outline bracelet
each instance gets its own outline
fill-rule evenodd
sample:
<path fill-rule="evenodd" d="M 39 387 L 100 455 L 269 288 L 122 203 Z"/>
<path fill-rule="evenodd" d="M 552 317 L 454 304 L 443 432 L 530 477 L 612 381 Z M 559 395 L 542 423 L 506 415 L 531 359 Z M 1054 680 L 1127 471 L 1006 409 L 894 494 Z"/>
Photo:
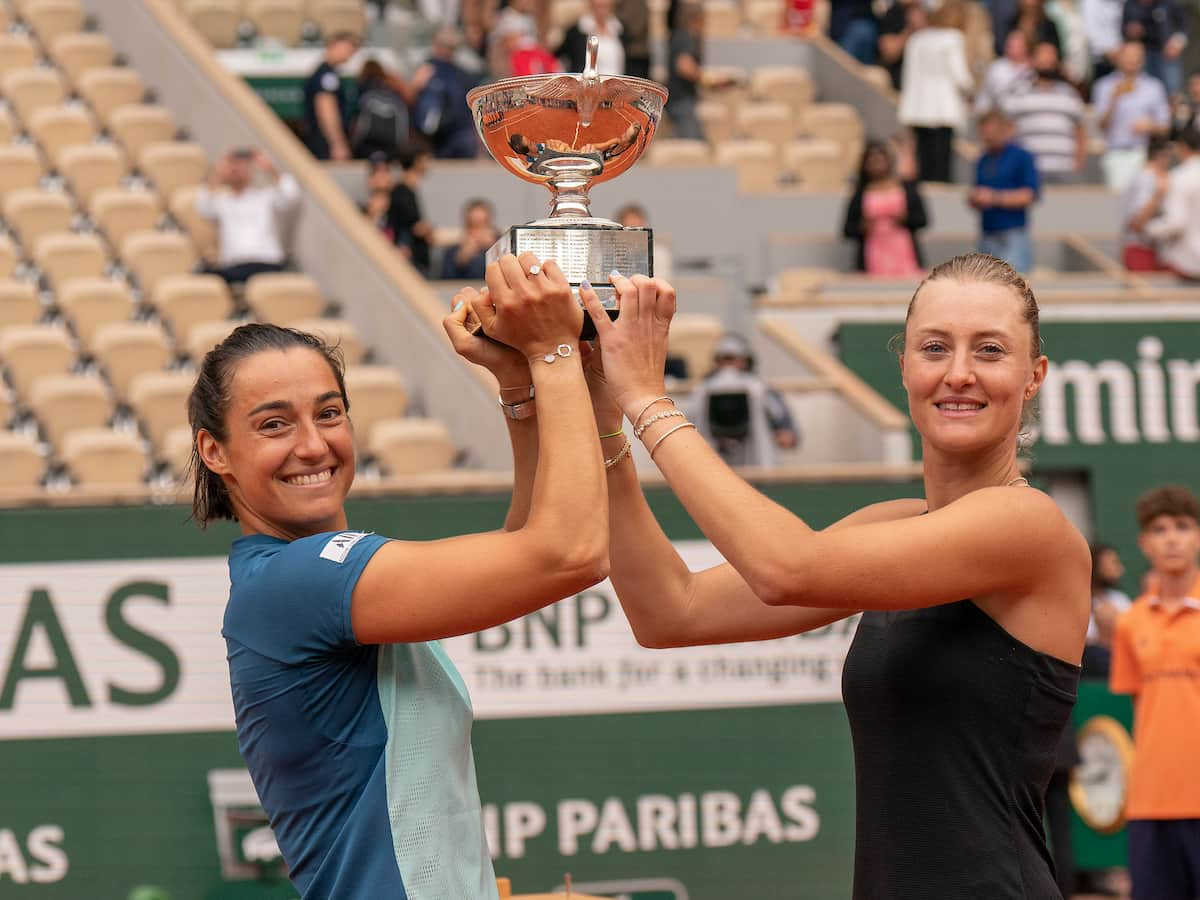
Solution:
<path fill-rule="evenodd" d="M 561 343 L 552 352 L 548 352 L 542 355 L 536 355 L 530 358 L 531 360 L 539 360 L 551 365 L 559 358 L 565 359 L 574 355 L 575 350 L 573 346 L 566 343 Z"/>
<path fill-rule="evenodd" d="M 645 432 L 649 427 L 657 422 L 674 417 L 685 417 L 684 413 L 677 409 L 670 410 L 655 414 L 646 419 L 640 426 L 636 427 L 634 433 L 635 437 L 640 439 Z"/>
<path fill-rule="evenodd" d="M 535 398 L 535 388 L 533 384 L 504 388 L 500 388 L 500 396 L 506 405 L 514 405 L 521 402 Z M 518 398 L 514 401 L 508 402 L 503 400 L 505 393 L 521 392 Z"/>
<path fill-rule="evenodd" d="M 610 438 L 618 436 L 624 434 L 623 427 L 611 433 L 607 434 L 600 434 L 599 437 L 601 440 Z"/>
<path fill-rule="evenodd" d="M 530 400 L 512 404 L 504 402 L 503 398 L 498 398 L 498 402 L 505 416 L 511 420 L 518 421 L 530 418 L 536 414 L 536 400 Z"/>
<path fill-rule="evenodd" d="M 610 459 L 604 460 L 604 466 L 606 470 L 610 470 L 626 458 L 630 456 L 632 447 L 632 442 L 627 438 L 624 444 L 618 453 Z"/>
<path fill-rule="evenodd" d="M 668 396 L 662 396 L 656 398 L 645 405 L 639 414 L 631 420 L 636 429 L 637 423 L 654 404 L 663 401 L 671 402 L 672 406 L 675 406 L 675 401 Z"/>
<path fill-rule="evenodd" d="M 677 431 L 687 428 L 697 428 L 692 422 L 686 422 L 670 429 L 661 436 L 655 443 L 649 452 L 650 459 L 653 460 L 655 452 L 662 443 L 670 436 Z"/>

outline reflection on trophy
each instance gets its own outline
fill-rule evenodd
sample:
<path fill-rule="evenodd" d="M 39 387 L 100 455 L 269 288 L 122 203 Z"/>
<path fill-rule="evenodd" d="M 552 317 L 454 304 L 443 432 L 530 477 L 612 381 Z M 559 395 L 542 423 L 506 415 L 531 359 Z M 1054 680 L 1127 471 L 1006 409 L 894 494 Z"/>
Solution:
<path fill-rule="evenodd" d="M 612 221 L 590 216 L 588 192 L 592 184 L 609 180 L 628 170 L 643 154 L 660 121 L 667 94 L 661 85 L 639 78 L 597 75 L 596 66 L 598 39 L 593 35 L 588 42 L 588 62 L 583 74 L 551 74 L 507 79 L 472 90 L 467 97 L 479 133 L 491 156 L 518 178 L 547 186 L 552 194 L 550 217 L 508 229 L 486 254 L 489 263 L 506 253 L 531 252 L 541 259 L 554 259 L 575 289 L 586 278 L 614 317 L 616 297 L 608 275 L 613 269 L 623 274 L 653 274 L 652 234 L 650 228 L 625 228 Z M 585 316 L 584 338 L 590 337 L 591 323 Z"/>

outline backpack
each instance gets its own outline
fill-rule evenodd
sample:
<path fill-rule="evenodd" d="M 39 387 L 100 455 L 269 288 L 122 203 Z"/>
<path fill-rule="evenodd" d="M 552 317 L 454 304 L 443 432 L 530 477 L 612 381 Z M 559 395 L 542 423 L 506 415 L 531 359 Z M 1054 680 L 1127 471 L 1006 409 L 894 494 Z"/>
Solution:
<path fill-rule="evenodd" d="M 351 142 L 356 151 L 362 148 L 390 150 L 407 142 L 409 135 L 409 114 L 406 104 L 400 96 L 388 89 L 374 88 L 366 91 L 359 97 L 357 114 L 351 130 Z"/>

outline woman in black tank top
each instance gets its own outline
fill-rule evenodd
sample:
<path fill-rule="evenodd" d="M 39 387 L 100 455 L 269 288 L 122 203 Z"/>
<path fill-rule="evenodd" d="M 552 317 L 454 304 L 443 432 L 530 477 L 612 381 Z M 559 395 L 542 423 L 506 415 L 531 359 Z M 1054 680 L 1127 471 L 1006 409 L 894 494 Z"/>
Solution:
<path fill-rule="evenodd" d="M 1055 750 L 1072 709 L 1090 605 L 1090 556 L 1086 542 L 1050 499 L 1020 478 L 1016 450 L 1025 412 L 1045 378 L 1036 300 L 1023 278 L 1001 259 L 973 253 L 938 265 L 919 286 L 909 307 L 899 362 L 914 424 L 921 435 L 925 498 L 869 505 L 820 532 L 761 495 L 725 465 L 664 396 L 662 372 L 675 291 L 663 282 L 614 276 L 622 307 L 617 323 L 610 322 L 592 292 L 583 291 L 604 355 L 590 360 L 593 401 L 609 471 L 611 579 L 640 642 L 655 647 L 770 639 L 807 631 L 865 610 L 844 667 L 843 691 L 855 749 L 858 794 L 854 900 L 1049 900 L 1060 897 L 1043 833 L 1043 796 L 1053 771 Z M 674 491 L 728 563 L 703 572 L 691 573 L 656 523 L 642 494 L 620 425 L 627 416 Z"/>

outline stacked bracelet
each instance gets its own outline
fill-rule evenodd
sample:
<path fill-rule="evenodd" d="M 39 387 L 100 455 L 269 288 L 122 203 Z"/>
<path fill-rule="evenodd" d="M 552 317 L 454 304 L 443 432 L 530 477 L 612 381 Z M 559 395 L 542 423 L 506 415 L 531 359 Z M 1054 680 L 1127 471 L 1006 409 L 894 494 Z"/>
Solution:
<path fill-rule="evenodd" d="M 646 419 L 643 423 L 635 428 L 635 437 L 640 439 L 647 429 L 657 422 L 674 417 L 684 417 L 684 413 L 677 409 L 670 410 L 655 414 Z"/>
<path fill-rule="evenodd" d="M 653 460 L 655 452 L 662 443 L 670 436 L 676 432 L 686 428 L 697 428 L 692 422 L 685 422 L 670 429 L 663 434 L 655 443 L 651 448 L 649 452 L 650 459 Z"/>
<path fill-rule="evenodd" d="M 610 438 L 625 434 L 624 433 L 623 428 L 617 430 L 608 434 L 600 434 L 599 437 L 601 440 Z"/>
<path fill-rule="evenodd" d="M 638 415 L 631 420 L 636 428 L 640 420 L 651 407 L 656 403 L 665 401 L 670 403 L 675 406 L 674 400 L 668 396 L 661 396 L 654 399 L 645 405 Z"/>
<path fill-rule="evenodd" d="M 632 447 L 632 442 L 627 438 L 619 452 L 615 456 L 610 459 L 604 459 L 604 465 L 606 470 L 610 470 L 630 455 Z"/>

